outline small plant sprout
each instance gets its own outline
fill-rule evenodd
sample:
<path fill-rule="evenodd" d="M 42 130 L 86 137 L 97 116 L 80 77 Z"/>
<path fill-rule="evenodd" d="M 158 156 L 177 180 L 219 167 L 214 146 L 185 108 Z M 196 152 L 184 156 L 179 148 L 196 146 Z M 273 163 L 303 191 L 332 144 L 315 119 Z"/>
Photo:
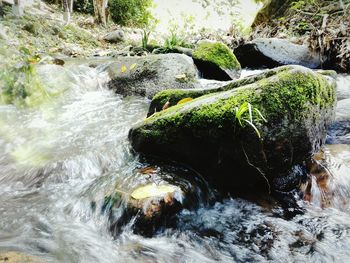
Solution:
<path fill-rule="evenodd" d="M 147 48 L 149 44 L 149 37 L 151 33 L 151 31 L 143 30 L 142 37 L 142 48 L 145 50 L 147 50 Z"/>
<path fill-rule="evenodd" d="M 237 107 L 235 107 L 235 121 L 239 121 L 238 122 L 242 128 L 244 124 L 244 122 L 250 125 L 255 131 L 258 137 L 261 138 L 261 136 L 260 132 L 254 123 L 255 122 L 261 120 L 265 122 L 267 122 L 267 121 L 259 110 L 251 105 L 249 102 L 244 102 L 241 106 Z M 254 122 L 253 113 L 257 114 L 257 118 Z M 246 117 L 247 113 L 249 115 Z"/>

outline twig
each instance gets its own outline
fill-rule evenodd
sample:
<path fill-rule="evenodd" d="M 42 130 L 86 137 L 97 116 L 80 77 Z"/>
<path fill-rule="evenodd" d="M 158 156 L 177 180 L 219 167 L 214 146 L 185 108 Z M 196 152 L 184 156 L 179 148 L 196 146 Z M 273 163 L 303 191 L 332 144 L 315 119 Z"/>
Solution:
<path fill-rule="evenodd" d="M 258 171 L 266 181 L 267 183 L 268 189 L 268 193 L 271 194 L 271 187 L 269 182 L 266 176 L 261 170 L 261 169 L 252 164 L 249 159 L 248 155 L 247 155 L 245 150 L 241 142 L 241 146 L 244 154 L 246 158 L 247 163 Z"/>

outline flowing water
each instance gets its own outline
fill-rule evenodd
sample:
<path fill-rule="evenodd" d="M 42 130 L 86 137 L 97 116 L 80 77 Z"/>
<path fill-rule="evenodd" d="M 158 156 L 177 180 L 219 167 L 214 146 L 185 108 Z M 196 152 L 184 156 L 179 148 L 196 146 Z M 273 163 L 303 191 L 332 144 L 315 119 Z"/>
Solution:
<path fill-rule="evenodd" d="M 107 76 L 102 65 L 94 69 L 83 65 L 71 65 L 65 68 L 46 66 L 39 71 L 48 88 L 60 90 L 61 95 L 52 99 L 39 108 L 23 109 L 8 105 L 0 105 L 0 251 L 20 251 L 41 257 L 49 262 L 264 262 L 350 262 L 350 179 L 350 145 L 346 144 L 347 134 L 341 144 L 327 145 L 322 164 L 328 172 L 326 187 L 319 182 L 316 175 L 312 177 L 311 196 L 308 203 L 300 199 L 300 205 L 305 208 L 305 213 L 288 220 L 283 218 L 281 207 L 268 208 L 240 199 L 229 199 L 210 205 L 203 205 L 194 211 L 184 210 L 179 216 L 177 227 L 160 232 L 150 239 L 132 233 L 132 222 L 114 239 L 109 231 L 107 215 L 92 210 L 91 201 L 102 200 L 104 196 L 126 178 L 137 181 L 133 176 L 133 170 L 141 164 L 139 158 L 132 154 L 127 137 L 129 127 L 146 116 L 149 100 L 137 97 L 122 98 L 105 88 Z M 337 119 L 347 122 L 345 111 L 350 112 L 350 102 L 341 102 Z M 339 76 L 339 84 L 347 93 L 350 89 L 350 76 Z M 336 135 L 330 135 L 331 140 L 336 141 Z M 340 102 L 347 99 L 345 94 Z"/>

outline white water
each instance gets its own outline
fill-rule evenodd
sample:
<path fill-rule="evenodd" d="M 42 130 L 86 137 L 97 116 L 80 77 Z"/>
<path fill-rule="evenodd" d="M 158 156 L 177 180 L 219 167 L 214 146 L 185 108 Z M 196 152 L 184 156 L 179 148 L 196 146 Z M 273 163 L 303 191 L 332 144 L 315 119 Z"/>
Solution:
<path fill-rule="evenodd" d="M 52 68 L 47 80 L 53 88 L 63 85 L 65 92 L 39 109 L 19 109 L 12 106 L 0 106 L 0 216 L 0 250 L 16 250 L 39 256 L 50 262 L 265 262 L 350 262 L 350 219 L 349 202 L 342 202 L 343 197 L 348 197 L 350 186 L 350 150 L 348 146 L 329 146 L 326 151 L 326 161 L 333 177 L 330 188 L 336 192 L 330 206 L 321 207 L 322 190 L 313 185 L 313 199 L 310 203 L 300 201 L 306 212 L 289 220 L 282 218 L 283 210 L 277 206 L 270 209 L 239 199 L 231 199 L 192 211 L 185 211 L 180 215 L 177 227 L 158 233 L 154 238 L 145 238 L 132 233 L 132 223 L 115 240 L 109 232 L 107 216 L 91 210 L 91 201 L 100 200 L 124 179 L 133 177 L 133 171 L 139 164 L 138 157 L 131 154 L 127 137 L 128 130 L 135 122 L 145 117 L 149 101 L 136 97 L 122 98 L 105 88 L 106 76 L 101 67 L 96 69 L 73 65 L 60 73 Z"/>

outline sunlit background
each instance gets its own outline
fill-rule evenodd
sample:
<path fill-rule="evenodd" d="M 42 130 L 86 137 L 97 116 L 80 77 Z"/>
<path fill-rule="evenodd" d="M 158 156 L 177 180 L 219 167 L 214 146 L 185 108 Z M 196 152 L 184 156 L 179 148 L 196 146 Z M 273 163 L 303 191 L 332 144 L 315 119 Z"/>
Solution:
<path fill-rule="evenodd" d="M 162 22 L 157 24 L 156 29 L 157 31 L 166 32 L 175 29 L 179 31 L 187 31 L 191 30 L 192 32 L 205 31 L 216 31 L 220 30 L 225 31 L 229 30 L 232 25 L 234 25 L 241 30 L 248 31 L 258 11 L 261 7 L 261 3 L 257 4 L 254 0 L 220 0 L 216 1 L 202 0 L 154 0 L 154 9 L 152 10 L 153 16 Z"/>

